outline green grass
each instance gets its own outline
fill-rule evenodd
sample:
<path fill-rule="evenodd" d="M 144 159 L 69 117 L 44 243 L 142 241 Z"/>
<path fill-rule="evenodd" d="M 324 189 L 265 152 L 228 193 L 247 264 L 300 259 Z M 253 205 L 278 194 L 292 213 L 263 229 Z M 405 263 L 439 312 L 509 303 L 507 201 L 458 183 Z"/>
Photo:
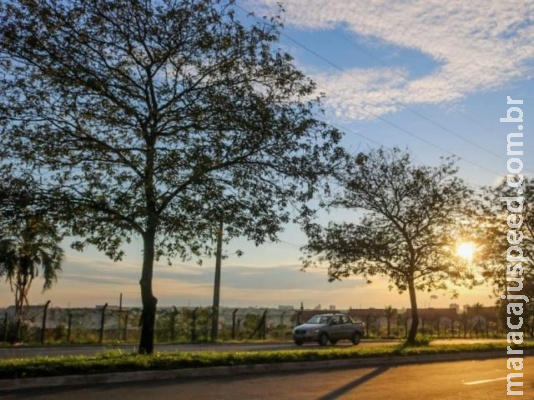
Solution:
<path fill-rule="evenodd" d="M 317 348 L 271 351 L 192 352 L 158 353 L 148 356 L 122 352 L 118 350 L 105 351 L 94 356 L 63 356 L 0 360 L 0 379 L 8 379 L 68 375 L 90 374 L 150 370 L 159 370 L 259 364 L 328 360 L 417 355 L 430 355 L 449 353 L 492 351 L 499 351 L 506 352 L 506 343 L 480 343 L 478 344 L 451 344 L 414 347 L 405 347 L 401 345 L 361 346 L 349 347 Z M 530 341 L 522 344 L 519 348 L 526 349 L 534 349 L 534 342 Z"/>

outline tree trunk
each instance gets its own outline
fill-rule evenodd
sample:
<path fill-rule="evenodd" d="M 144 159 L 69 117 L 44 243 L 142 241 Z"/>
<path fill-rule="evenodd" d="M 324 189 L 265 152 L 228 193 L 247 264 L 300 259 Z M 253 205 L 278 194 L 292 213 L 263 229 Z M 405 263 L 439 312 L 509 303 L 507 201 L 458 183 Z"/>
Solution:
<path fill-rule="evenodd" d="M 17 277 L 16 289 L 15 293 L 16 305 L 15 303 L 16 311 L 16 317 L 15 338 L 15 342 L 21 342 L 22 340 L 23 314 L 23 310 L 25 301 L 27 297 L 28 278 L 26 274 L 20 274 Z"/>
<path fill-rule="evenodd" d="M 21 294 L 20 295 L 21 291 L 17 286 L 15 297 L 16 298 L 16 302 L 15 306 L 16 310 L 16 322 L 14 340 L 16 342 L 20 342 L 21 340 L 21 335 L 23 315 L 23 298 Z"/>
<path fill-rule="evenodd" d="M 412 321 L 410 329 L 405 343 L 411 345 L 415 344 L 415 340 L 416 338 L 419 321 L 415 286 L 413 281 L 409 281 L 409 291 L 411 310 L 411 315 Z"/>
<path fill-rule="evenodd" d="M 142 302 L 143 308 L 141 318 L 141 334 L 139 348 L 139 354 L 152 354 L 154 345 L 154 332 L 156 312 L 157 300 L 153 294 L 152 288 L 155 240 L 155 229 L 149 229 L 143 236 L 144 247 L 143 258 L 142 277 L 140 281 Z"/>

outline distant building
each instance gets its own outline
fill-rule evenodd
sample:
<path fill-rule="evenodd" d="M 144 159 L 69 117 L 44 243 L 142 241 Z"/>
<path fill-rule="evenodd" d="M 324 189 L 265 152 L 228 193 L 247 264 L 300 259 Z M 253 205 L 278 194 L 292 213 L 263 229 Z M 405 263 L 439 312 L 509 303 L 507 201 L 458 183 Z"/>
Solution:
<path fill-rule="evenodd" d="M 449 303 L 449 308 L 451 309 L 455 309 L 457 313 L 459 313 L 460 307 L 459 305 L 455 303 L 451 303 L 450 305 Z"/>

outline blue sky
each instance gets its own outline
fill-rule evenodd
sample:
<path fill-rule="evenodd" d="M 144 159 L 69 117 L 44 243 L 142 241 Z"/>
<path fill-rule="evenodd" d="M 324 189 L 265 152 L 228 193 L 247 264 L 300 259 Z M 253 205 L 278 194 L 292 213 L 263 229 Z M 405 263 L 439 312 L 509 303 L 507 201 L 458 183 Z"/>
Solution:
<path fill-rule="evenodd" d="M 531 134 L 530 114 L 534 114 L 534 44 L 534 2 L 490 0 L 466 1 L 454 0 L 445 2 L 436 0 L 413 1 L 289 0 L 284 2 L 286 25 L 280 46 L 294 56 L 296 64 L 317 82 L 319 91 L 324 93 L 325 119 L 346 131 L 345 144 L 352 151 L 369 149 L 378 145 L 408 147 L 418 162 L 436 166 L 441 156 L 454 154 L 460 158 L 460 175 L 472 185 L 489 185 L 506 172 L 506 134 L 516 131 L 516 124 L 499 123 L 499 118 L 506 116 L 506 96 L 523 100 L 524 126 L 524 171 L 530 173 L 534 168 L 529 161 L 534 150 Z M 326 268 L 300 272 L 300 247 L 306 239 L 295 226 L 288 226 L 280 244 L 267 244 L 258 248 L 244 242 L 233 242 L 227 248 L 228 257 L 223 264 L 221 304 L 229 306 L 275 306 L 281 304 L 300 306 L 301 300 L 306 307 L 335 305 L 339 308 L 360 307 L 408 306 L 408 296 L 390 292 L 383 280 L 367 286 L 361 278 L 352 278 L 344 282 L 327 283 Z M 53 306 L 91 306 L 104 303 L 116 304 L 122 291 L 126 305 L 139 305 L 140 245 L 136 241 L 127 248 L 127 256 L 123 262 L 115 264 L 91 249 L 83 253 L 68 251 L 63 273 L 57 285 L 45 294 L 39 294 L 39 282 L 35 282 L 29 301 L 36 305 L 51 298 Z M 161 305 L 193 306 L 211 304 L 214 260 L 205 260 L 203 266 L 178 261 L 171 267 L 161 263 L 156 266 L 154 288 Z M 491 288 L 481 287 L 452 300 L 444 293 L 434 300 L 426 293 L 419 294 L 419 306 L 447 307 L 449 303 L 470 304 L 481 302 L 490 306 Z M 272 12 L 278 0 L 237 0 L 240 6 L 259 15 Z M 1 290 L 0 304 L 12 304 L 12 296 L 8 290 Z M 232 253 L 239 248 L 246 252 L 240 259 Z"/>

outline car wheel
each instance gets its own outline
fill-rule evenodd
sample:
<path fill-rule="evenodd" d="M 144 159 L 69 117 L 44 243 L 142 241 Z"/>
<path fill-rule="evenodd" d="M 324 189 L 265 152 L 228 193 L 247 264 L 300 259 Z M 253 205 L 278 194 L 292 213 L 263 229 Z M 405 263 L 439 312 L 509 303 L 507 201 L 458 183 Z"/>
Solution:
<path fill-rule="evenodd" d="M 328 335 L 325 333 L 321 333 L 318 338 L 318 344 L 321 346 L 326 346 L 328 343 Z"/>
<path fill-rule="evenodd" d="M 294 340 L 295 344 L 299 346 L 303 345 L 304 341 L 302 340 L 295 340 L 295 342 Z"/>
<path fill-rule="evenodd" d="M 361 334 L 357 332 L 355 333 L 354 333 L 351 339 L 351 340 L 354 346 L 360 343 L 361 338 Z"/>
<path fill-rule="evenodd" d="M 330 340 L 330 342 L 332 345 L 336 345 L 338 341 L 339 340 Z"/>

